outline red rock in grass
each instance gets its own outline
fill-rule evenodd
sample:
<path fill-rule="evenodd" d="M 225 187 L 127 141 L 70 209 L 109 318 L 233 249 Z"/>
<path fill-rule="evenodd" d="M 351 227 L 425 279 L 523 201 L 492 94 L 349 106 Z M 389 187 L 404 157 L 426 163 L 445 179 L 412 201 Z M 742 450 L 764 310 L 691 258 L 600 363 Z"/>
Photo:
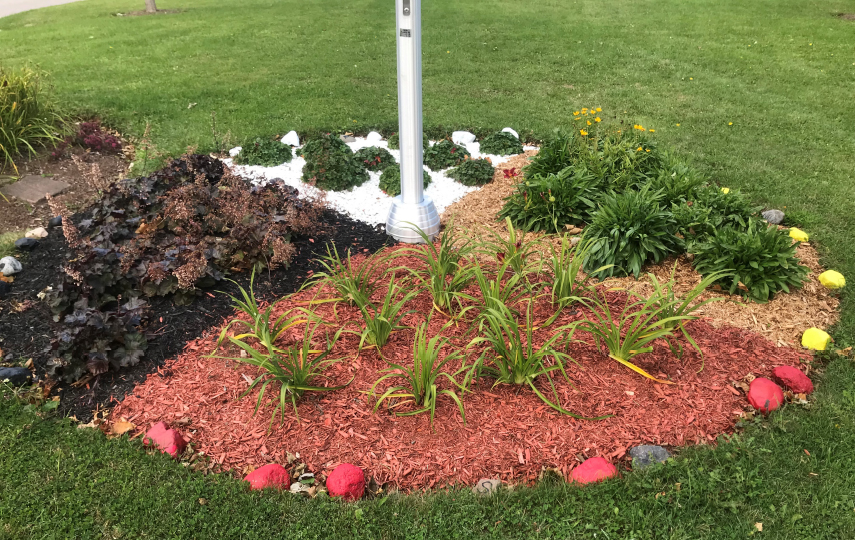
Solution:
<path fill-rule="evenodd" d="M 360 499 L 363 496 L 365 487 L 365 477 L 363 472 L 360 468 L 348 463 L 344 463 L 334 469 L 327 479 L 326 486 L 328 491 L 331 496 L 341 496 L 344 500 L 353 501 Z"/>
<path fill-rule="evenodd" d="M 164 422 L 158 422 L 147 431 L 144 440 L 144 444 L 149 445 L 153 444 L 164 453 L 168 453 L 171 457 L 176 458 L 182 454 L 186 447 L 186 442 L 178 431 L 168 428 Z"/>
<path fill-rule="evenodd" d="M 572 470 L 570 476 L 573 481 L 581 484 L 585 484 L 599 481 L 617 476 L 617 470 L 615 466 L 602 457 L 594 457 L 586 460 Z"/>
<path fill-rule="evenodd" d="M 795 367 L 791 366 L 779 366 L 774 369 L 772 375 L 776 379 L 793 392 L 797 394 L 801 393 L 808 394 L 812 393 L 814 389 L 812 382 L 802 371 Z"/>
<path fill-rule="evenodd" d="M 267 488 L 288 489 L 290 484 L 290 477 L 286 469 L 278 464 L 268 464 L 256 469 L 247 475 L 244 480 L 250 483 L 250 490 L 261 490 Z"/>
<path fill-rule="evenodd" d="M 781 388 L 771 380 L 763 377 L 759 377 L 750 382 L 749 391 L 747 397 L 749 402 L 754 408 L 759 410 L 764 413 L 770 412 L 776 409 L 784 403 L 784 397 Z"/>

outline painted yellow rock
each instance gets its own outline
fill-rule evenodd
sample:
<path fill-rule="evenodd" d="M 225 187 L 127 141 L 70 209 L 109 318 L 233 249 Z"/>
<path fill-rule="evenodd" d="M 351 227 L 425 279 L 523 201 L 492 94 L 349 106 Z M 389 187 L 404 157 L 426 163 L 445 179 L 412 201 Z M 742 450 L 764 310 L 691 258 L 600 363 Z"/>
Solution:
<path fill-rule="evenodd" d="M 803 231 L 797 228 L 790 228 L 789 231 L 789 236 L 797 241 L 802 242 L 807 242 L 809 239 L 809 235 Z"/>
<path fill-rule="evenodd" d="M 823 331 L 817 328 L 809 328 L 804 333 L 801 342 L 802 346 L 810 349 L 819 350 L 825 350 L 831 341 L 830 335 Z"/>
<path fill-rule="evenodd" d="M 846 282 L 844 276 L 838 272 L 832 270 L 828 270 L 819 275 L 818 279 L 822 285 L 829 289 L 839 289 L 845 287 Z"/>

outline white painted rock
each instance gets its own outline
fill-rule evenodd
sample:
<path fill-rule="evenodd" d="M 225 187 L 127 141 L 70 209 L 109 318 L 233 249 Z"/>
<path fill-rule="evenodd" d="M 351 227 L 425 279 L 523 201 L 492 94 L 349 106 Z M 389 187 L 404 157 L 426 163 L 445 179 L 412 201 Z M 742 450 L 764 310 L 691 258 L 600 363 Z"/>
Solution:
<path fill-rule="evenodd" d="M 382 135 L 377 132 L 373 131 L 368 133 L 366 137 L 366 141 L 368 144 L 373 146 L 379 143 L 383 140 Z"/>
<path fill-rule="evenodd" d="M 519 136 L 517 132 L 513 129 L 509 127 L 506 127 L 502 129 L 502 132 L 506 132 L 511 134 L 518 139 L 519 139 Z"/>
<path fill-rule="evenodd" d="M 243 148 L 239 146 L 230 150 L 229 153 L 230 156 L 233 157 L 237 156 L 241 151 L 242 149 Z"/>
<path fill-rule="evenodd" d="M 291 146 L 298 147 L 300 144 L 298 134 L 292 130 L 285 135 L 281 140 L 282 144 L 287 144 Z"/>
<path fill-rule="evenodd" d="M 452 133 L 452 140 L 455 144 L 464 145 L 475 142 L 476 136 L 470 132 L 464 131 L 456 131 Z"/>
<path fill-rule="evenodd" d="M 47 230 L 43 227 L 39 227 L 28 231 L 25 233 L 25 237 L 28 238 L 40 239 L 48 236 Z"/>
<path fill-rule="evenodd" d="M 11 256 L 7 256 L 0 259 L 0 272 L 5 276 L 9 276 L 17 273 L 21 271 L 22 267 L 21 263 Z"/>

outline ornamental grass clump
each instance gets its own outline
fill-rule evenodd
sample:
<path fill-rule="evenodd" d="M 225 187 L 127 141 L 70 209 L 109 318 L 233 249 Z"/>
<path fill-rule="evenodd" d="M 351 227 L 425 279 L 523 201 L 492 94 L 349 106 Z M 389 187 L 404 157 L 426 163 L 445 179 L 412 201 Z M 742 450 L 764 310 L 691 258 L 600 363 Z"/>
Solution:
<path fill-rule="evenodd" d="M 437 171 L 457 166 L 470 157 L 469 152 L 462 146 L 456 144 L 449 140 L 441 140 L 436 143 L 424 151 L 424 164 L 433 171 Z"/>
<path fill-rule="evenodd" d="M 795 254 L 797 245 L 783 232 L 762 222 L 752 221 L 744 232 L 729 227 L 721 229 L 693 247 L 695 269 L 705 276 L 720 274 L 714 282 L 722 286 L 731 294 L 739 294 L 757 302 L 766 302 L 772 299 L 776 293 L 782 290 L 789 293 L 791 288 L 801 287 L 809 270 L 800 264 Z"/>
<path fill-rule="evenodd" d="M 542 240 L 527 240 L 525 233 L 519 234 L 513 225 L 510 218 L 505 217 L 506 234 L 500 234 L 491 229 L 485 229 L 486 238 L 480 240 L 476 246 L 476 252 L 490 259 L 495 258 L 499 265 L 506 264 L 509 269 L 523 278 L 528 285 L 528 276 L 533 273 L 539 273 L 542 268 L 541 259 L 538 255 L 542 249 Z"/>
<path fill-rule="evenodd" d="M 290 162 L 293 158 L 292 146 L 282 143 L 277 139 L 258 138 L 246 142 L 241 146 L 241 150 L 235 158 L 235 163 L 246 165 L 257 165 L 269 167 L 276 166 Z"/>
<path fill-rule="evenodd" d="M 401 181 L 400 164 L 394 163 L 383 170 L 379 182 L 379 186 L 382 191 L 388 195 L 393 197 L 401 194 Z M 432 180 L 428 171 L 423 170 L 423 188 L 427 188 Z"/>
<path fill-rule="evenodd" d="M 262 373 L 252 381 L 247 389 L 240 397 L 244 397 L 260 385 L 259 392 L 254 412 L 257 412 L 263 402 L 266 389 L 272 383 L 279 383 L 279 392 L 270 422 L 271 427 L 278 413 L 282 414 L 280 424 L 284 422 L 286 403 L 290 402 L 298 419 L 297 402 L 306 392 L 319 392 L 340 390 L 348 384 L 333 387 L 316 385 L 314 381 L 323 377 L 323 373 L 328 366 L 343 359 L 329 357 L 343 330 L 338 330 L 331 340 L 326 335 L 326 344 L 320 348 L 313 343 L 315 333 L 320 323 L 313 325 L 306 324 L 302 340 L 298 343 L 283 350 L 269 351 L 259 351 L 251 345 L 234 337 L 229 337 L 229 341 L 246 353 L 246 357 L 238 356 L 233 357 L 209 356 L 213 358 L 230 360 L 255 366 L 261 369 Z"/>
<path fill-rule="evenodd" d="M 491 163 L 485 159 L 466 159 L 463 163 L 447 172 L 447 176 L 466 186 L 481 186 L 491 182 L 493 179 L 495 169 Z"/>
<path fill-rule="evenodd" d="M 508 132 L 497 132 L 487 136 L 480 141 L 479 152 L 482 154 L 487 154 L 503 156 L 519 154 L 523 153 L 523 145 L 517 137 Z"/>
<path fill-rule="evenodd" d="M 573 247 L 567 234 L 561 236 L 561 244 L 559 248 L 550 245 L 551 257 L 547 262 L 552 278 L 550 297 L 551 302 L 556 309 L 555 313 L 546 324 L 551 324 L 560 314 L 564 308 L 588 296 L 593 289 L 588 283 L 592 276 L 581 273 L 584 261 L 595 242 L 591 240 L 580 241 Z M 597 268 L 594 273 L 600 272 L 606 268 Z"/>
<path fill-rule="evenodd" d="M 584 271 L 600 279 L 622 274 L 632 274 L 637 278 L 646 263 L 658 263 L 670 254 L 683 252 L 685 246 L 683 240 L 676 236 L 677 224 L 672 214 L 659 206 L 660 193 L 643 188 L 638 191 L 633 190 L 618 194 L 610 194 L 603 197 L 590 225 L 585 229 L 585 239 L 594 242 L 584 262 Z"/>
<path fill-rule="evenodd" d="M 376 395 L 376 387 L 388 379 L 403 379 L 405 383 L 387 389 L 377 400 L 374 407 L 375 413 L 384 401 L 388 403 L 387 407 L 399 416 L 409 416 L 429 412 L 431 425 L 433 425 L 437 401 L 442 394 L 450 397 L 457 405 L 465 425 L 466 418 L 463 403 L 455 391 L 447 388 L 440 389 L 438 382 L 443 378 L 462 393 L 467 389 L 456 381 L 456 377 L 467 370 L 467 366 L 463 365 L 453 374 L 441 370 L 446 365 L 460 360 L 464 357 L 459 350 L 453 350 L 442 356 L 442 349 L 448 346 L 450 339 L 437 335 L 428 340 L 427 323 L 423 323 L 416 329 L 413 345 L 412 367 L 390 362 L 390 368 L 383 370 L 384 374 L 371 386 L 370 395 Z M 410 403 L 417 409 L 406 411 L 395 410 Z"/>
<path fill-rule="evenodd" d="M 419 291 L 411 287 L 406 281 L 401 284 L 396 283 L 394 275 L 389 282 L 386 294 L 378 306 L 370 302 L 360 307 L 365 328 L 356 334 L 360 336 L 359 349 L 366 345 L 379 349 L 386 344 L 392 332 L 404 328 L 401 324 L 403 318 L 415 310 L 403 311 L 405 304 L 417 296 Z M 411 292 L 404 293 L 407 289 Z"/>
<path fill-rule="evenodd" d="M 527 177 L 514 187 L 514 192 L 509 196 L 499 214 L 500 218 L 510 218 L 514 226 L 524 231 L 556 233 L 563 231 L 567 225 L 579 225 L 589 220 L 596 206 L 596 200 L 599 195 L 599 180 L 585 168 L 566 167 L 557 173 L 537 174 Z"/>
<path fill-rule="evenodd" d="M 317 286 L 327 285 L 337 292 L 340 297 L 327 300 L 315 301 L 313 303 L 345 301 L 347 304 L 361 308 L 365 306 L 376 288 L 376 283 L 381 274 L 380 267 L 387 257 L 380 250 L 368 257 L 358 266 L 353 263 L 349 249 L 344 260 L 340 256 L 334 243 L 326 245 L 327 255 L 319 257 L 319 262 L 324 270 L 313 275 L 311 279 L 307 280 L 301 288 L 301 290 Z"/>
<path fill-rule="evenodd" d="M 22 154 L 35 155 L 38 148 L 59 143 L 62 139 L 56 132 L 66 130 L 65 122 L 51 93 L 45 74 L 27 67 L 15 71 L 0 67 L 0 171 L 9 165 L 17 173 L 15 159 Z"/>
<path fill-rule="evenodd" d="M 389 167 L 396 164 L 393 156 L 385 148 L 373 146 L 360 149 L 354 155 L 357 161 L 361 162 L 367 170 L 372 172 L 383 171 Z"/>
<path fill-rule="evenodd" d="M 306 161 L 302 171 L 302 181 L 327 191 L 344 191 L 361 185 L 370 178 L 363 163 L 356 158 L 351 150 L 339 137 L 329 133 L 308 141 L 302 149 L 302 156 Z"/>

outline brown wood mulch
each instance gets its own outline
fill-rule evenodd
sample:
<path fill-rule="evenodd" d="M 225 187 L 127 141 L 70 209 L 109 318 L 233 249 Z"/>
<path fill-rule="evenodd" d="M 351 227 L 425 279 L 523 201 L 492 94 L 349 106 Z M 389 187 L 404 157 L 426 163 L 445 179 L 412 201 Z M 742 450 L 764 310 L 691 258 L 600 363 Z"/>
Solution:
<path fill-rule="evenodd" d="M 335 347 L 334 354 L 346 358 L 327 371 L 329 385 L 352 383 L 341 391 L 307 394 L 299 404 L 299 420 L 289 407 L 281 426 L 278 419 L 268 432 L 272 404 L 266 401 L 253 416 L 257 392 L 239 398 L 259 371 L 238 361 L 206 358 L 214 349 L 217 332 L 189 343 L 184 351 L 146 379 L 111 412 L 110 420 L 128 419 L 142 431 L 159 421 L 178 425 L 195 446 L 223 468 L 242 474 L 267 463 L 285 463 L 288 453 L 299 454 L 311 472 L 326 474 L 342 461 L 359 465 L 380 484 L 391 483 L 403 491 L 473 483 L 484 476 L 510 482 L 533 482 L 548 468 L 565 475 L 585 457 L 603 456 L 613 461 L 622 459 L 630 447 L 639 444 L 682 445 L 707 443 L 729 430 L 748 405 L 744 395 L 732 385 L 750 375 L 768 376 L 776 365 L 798 365 L 810 355 L 737 327 L 714 327 L 706 320 L 697 320 L 687 326 L 704 353 L 702 358 L 683 340 L 684 355 L 678 360 L 663 341 L 655 342 L 654 351 L 635 358 L 636 363 L 654 375 L 674 381 L 676 385 L 655 384 L 615 362 L 593 345 L 591 337 L 578 331 L 574 337 L 585 343 L 572 343 L 566 351 L 580 364 L 567 364 L 571 384 L 559 377 L 555 383 L 565 408 L 585 416 L 614 415 L 602 421 L 580 420 L 554 412 L 527 387 L 495 386 L 483 379 L 463 398 L 467 421 L 464 425 L 455 404 L 446 396 L 440 396 L 433 429 L 426 414 L 397 418 L 382 407 L 374 414 L 374 400 L 367 392 L 389 360 L 407 365 L 412 357 L 413 329 L 397 331 L 382 349 L 383 359 L 373 348 L 357 353 L 358 336 L 345 333 Z M 315 308 L 333 330 L 344 323 L 354 330 L 363 328 L 358 309 L 328 302 Z M 575 306 L 564 310 L 553 326 L 534 331 L 534 344 L 541 344 L 560 326 L 585 317 L 585 311 Z M 406 307 L 415 311 L 403 321 L 411 327 L 422 322 L 433 307 L 430 297 L 424 291 Z M 463 348 L 472 338 L 464 321 L 443 330 L 454 348 Z M 325 297 L 330 291 L 307 290 L 277 304 L 275 312 L 293 308 L 320 292 Z M 535 303 L 534 321 L 544 321 L 553 312 L 546 298 Z M 430 333 L 440 332 L 448 319 L 435 312 L 430 323 Z M 627 293 L 607 292 L 612 309 L 621 309 Z M 303 330 L 295 327 L 283 336 L 281 345 L 297 342 Z M 394 262 L 414 269 L 422 265 L 410 256 Z M 466 353 L 466 361 L 472 362 L 483 349 L 478 346 Z M 541 379 L 537 386 L 548 393 L 548 385 Z M 386 291 L 375 292 L 375 302 Z"/>

